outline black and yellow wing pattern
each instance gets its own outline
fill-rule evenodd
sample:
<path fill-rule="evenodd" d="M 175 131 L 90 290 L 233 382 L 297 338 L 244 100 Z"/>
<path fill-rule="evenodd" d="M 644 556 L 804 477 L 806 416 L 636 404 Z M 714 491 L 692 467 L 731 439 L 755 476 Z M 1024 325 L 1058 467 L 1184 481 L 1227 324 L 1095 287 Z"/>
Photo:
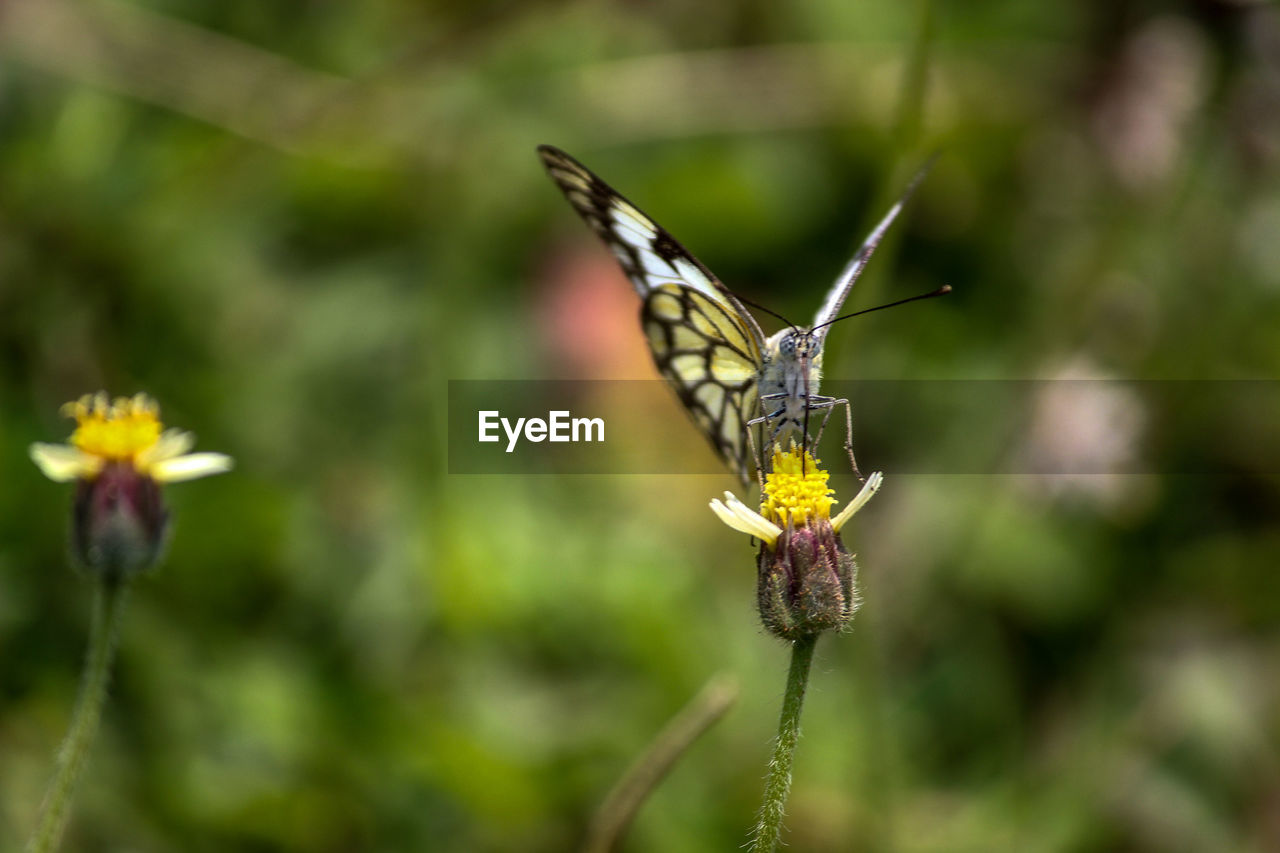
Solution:
<path fill-rule="evenodd" d="M 720 457 L 746 485 L 753 481 L 747 422 L 756 416 L 759 405 L 757 384 L 763 360 L 764 337 L 756 321 L 717 278 L 664 229 L 567 153 L 549 145 L 537 149 L 549 174 L 578 213 L 612 251 L 643 301 L 641 319 L 656 365 Z"/>

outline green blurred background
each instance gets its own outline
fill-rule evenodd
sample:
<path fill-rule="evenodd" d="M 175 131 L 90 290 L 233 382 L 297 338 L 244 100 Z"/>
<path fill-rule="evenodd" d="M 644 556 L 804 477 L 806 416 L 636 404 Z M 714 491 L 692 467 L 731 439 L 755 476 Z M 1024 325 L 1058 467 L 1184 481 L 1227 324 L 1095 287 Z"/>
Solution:
<path fill-rule="evenodd" d="M 556 851 L 574 848 L 604 793 L 667 720 L 717 671 L 737 678 L 742 697 L 646 803 L 623 848 L 635 851 L 735 850 L 748 838 L 780 701 L 788 651 L 757 625 L 752 548 L 705 509 L 733 480 L 724 477 L 450 476 L 445 465 L 446 380 L 651 377 L 628 285 L 540 169 L 535 144 L 562 145 L 655 215 L 736 290 L 790 316 L 807 317 L 853 248 L 931 149 L 943 154 L 853 297 L 858 308 L 952 283 L 953 297 L 845 324 L 829 340 L 828 373 L 844 379 L 1274 379 L 1280 371 L 1280 14 L 1258 2 L 682 3 L 124 2 L 9 0 L 0 11 L 0 849 L 17 849 L 29 831 L 75 696 L 93 589 L 65 564 L 69 490 L 41 479 L 25 447 L 69 435 L 58 405 L 88 391 L 154 394 L 168 422 L 238 460 L 235 473 L 171 489 L 176 531 L 164 568 L 136 585 L 125 620 L 113 690 L 64 849 L 82 851 Z M 1106 471 L 1088 476 L 894 476 L 845 535 L 860 557 L 864 603 L 852 633 L 821 640 L 796 765 L 788 838 L 791 851 L 1259 851 L 1280 849 L 1280 479 L 1241 451 L 1277 441 L 1274 404 L 1210 405 L 1183 383 L 1146 391 L 1044 396 L 943 430 L 939 458 L 1010 435 L 1009 453 L 1052 472 L 1083 458 Z M 1199 430 L 1164 429 L 1169 413 L 1195 413 Z M 877 469 L 874 442 L 857 446 L 863 470 Z M 680 423 L 674 402 L 655 422 Z"/>

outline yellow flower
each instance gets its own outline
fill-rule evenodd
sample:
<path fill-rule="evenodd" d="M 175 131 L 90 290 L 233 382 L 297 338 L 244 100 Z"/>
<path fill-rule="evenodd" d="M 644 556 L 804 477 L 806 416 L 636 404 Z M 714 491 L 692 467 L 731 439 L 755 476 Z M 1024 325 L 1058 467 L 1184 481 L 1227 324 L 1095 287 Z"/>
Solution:
<path fill-rule="evenodd" d="M 834 533 L 838 533 L 851 517 L 863 507 L 879 489 L 884 477 L 880 472 L 873 473 L 853 500 L 832 520 L 830 510 L 838 502 L 832 496 L 835 491 L 828 487 L 829 474 L 807 450 L 798 451 L 793 442 L 787 452 L 775 445 L 772 470 L 766 477 L 760 513 L 753 511 L 729 492 L 725 491 L 725 500 L 713 499 L 710 505 L 719 518 L 730 527 L 759 539 L 771 547 L 786 527 L 804 526 L 809 519 L 829 520 Z"/>
<path fill-rule="evenodd" d="M 793 641 L 829 629 L 846 627 L 858 605 L 855 561 L 838 536 L 842 527 L 878 490 L 883 478 L 879 472 L 873 473 L 856 497 L 833 519 L 829 511 L 837 503 L 828 484 L 829 474 L 807 450 L 797 449 L 793 442 L 787 452 L 775 445 L 771 469 L 766 475 L 760 513 L 752 510 L 727 491 L 724 501 L 712 500 L 711 508 L 726 525 L 759 539 L 757 601 L 763 624 L 775 635 Z"/>
<path fill-rule="evenodd" d="M 180 482 L 229 471 L 232 466 L 232 458 L 220 453 L 188 453 L 195 441 L 191 433 L 174 429 L 162 430 L 157 403 L 143 393 L 111 402 L 106 394 L 88 395 L 63 407 L 63 413 L 76 419 L 77 425 L 67 445 L 36 443 L 30 447 L 31 458 L 46 476 L 57 482 L 95 479 L 108 463 L 123 463 L 158 483 Z"/>
<path fill-rule="evenodd" d="M 104 392 L 67 404 L 62 411 L 77 421 L 68 445 L 32 444 L 30 457 L 50 480 L 77 483 L 72 505 L 71 552 L 81 565 L 114 583 L 155 565 L 163 550 L 169 528 L 169 515 L 161 493 L 161 485 L 226 472 L 232 467 L 231 457 L 218 453 L 188 453 L 195 441 L 190 432 L 163 429 L 155 401 L 143 394 L 111 401 Z"/>

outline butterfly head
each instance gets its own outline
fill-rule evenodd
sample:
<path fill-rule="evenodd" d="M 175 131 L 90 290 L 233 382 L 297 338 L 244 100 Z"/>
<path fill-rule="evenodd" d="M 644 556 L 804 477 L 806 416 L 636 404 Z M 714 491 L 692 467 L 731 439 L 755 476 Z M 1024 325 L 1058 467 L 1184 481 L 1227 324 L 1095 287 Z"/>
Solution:
<path fill-rule="evenodd" d="M 775 350 L 779 362 L 820 368 L 822 361 L 824 330 L 813 330 L 798 326 L 793 326 L 779 332 L 770 339 L 770 349 Z"/>
<path fill-rule="evenodd" d="M 761 399 L 769 402 L 767 417 L 778 428 L 801 427 L 807 415 L 808 401 L 819 392 L 822 361 L 822 338 L 805 327 L 791 326 L 776 333 L 766 341 L 758 385 Z"/>

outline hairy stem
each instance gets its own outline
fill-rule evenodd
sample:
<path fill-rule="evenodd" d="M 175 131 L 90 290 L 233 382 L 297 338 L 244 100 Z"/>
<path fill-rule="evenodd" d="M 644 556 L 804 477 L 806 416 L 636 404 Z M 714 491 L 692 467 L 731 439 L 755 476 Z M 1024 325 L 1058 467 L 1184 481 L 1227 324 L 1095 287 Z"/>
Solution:
<path fill-rule="evenodd" d="M 76 706 L 68 732 L 57 754 L 55 774 L 46 792 L 38 825 L 26 848 L 27 853 L 50 853 L 57 848 L 67 821 L 69 809 L 77 780 L 83 769 L 96 731 L 107 692 L 111 664 L 127 587 L 122 580 L 103 579 L 97 585 L 90 641 Z"/>
<path fill-rule="evenodd" d="M 751 849 L 752 853 L 773 853 L 777 848 L 781 834 L 786 802 L 791 784 L 791 771 L 795 747 L 799 736 L 801 711 L 817 638 L 816 634 L 793 641 L 792 656 L 786 686 L 777 739 L 769 768 L 764 797 Z"/>

